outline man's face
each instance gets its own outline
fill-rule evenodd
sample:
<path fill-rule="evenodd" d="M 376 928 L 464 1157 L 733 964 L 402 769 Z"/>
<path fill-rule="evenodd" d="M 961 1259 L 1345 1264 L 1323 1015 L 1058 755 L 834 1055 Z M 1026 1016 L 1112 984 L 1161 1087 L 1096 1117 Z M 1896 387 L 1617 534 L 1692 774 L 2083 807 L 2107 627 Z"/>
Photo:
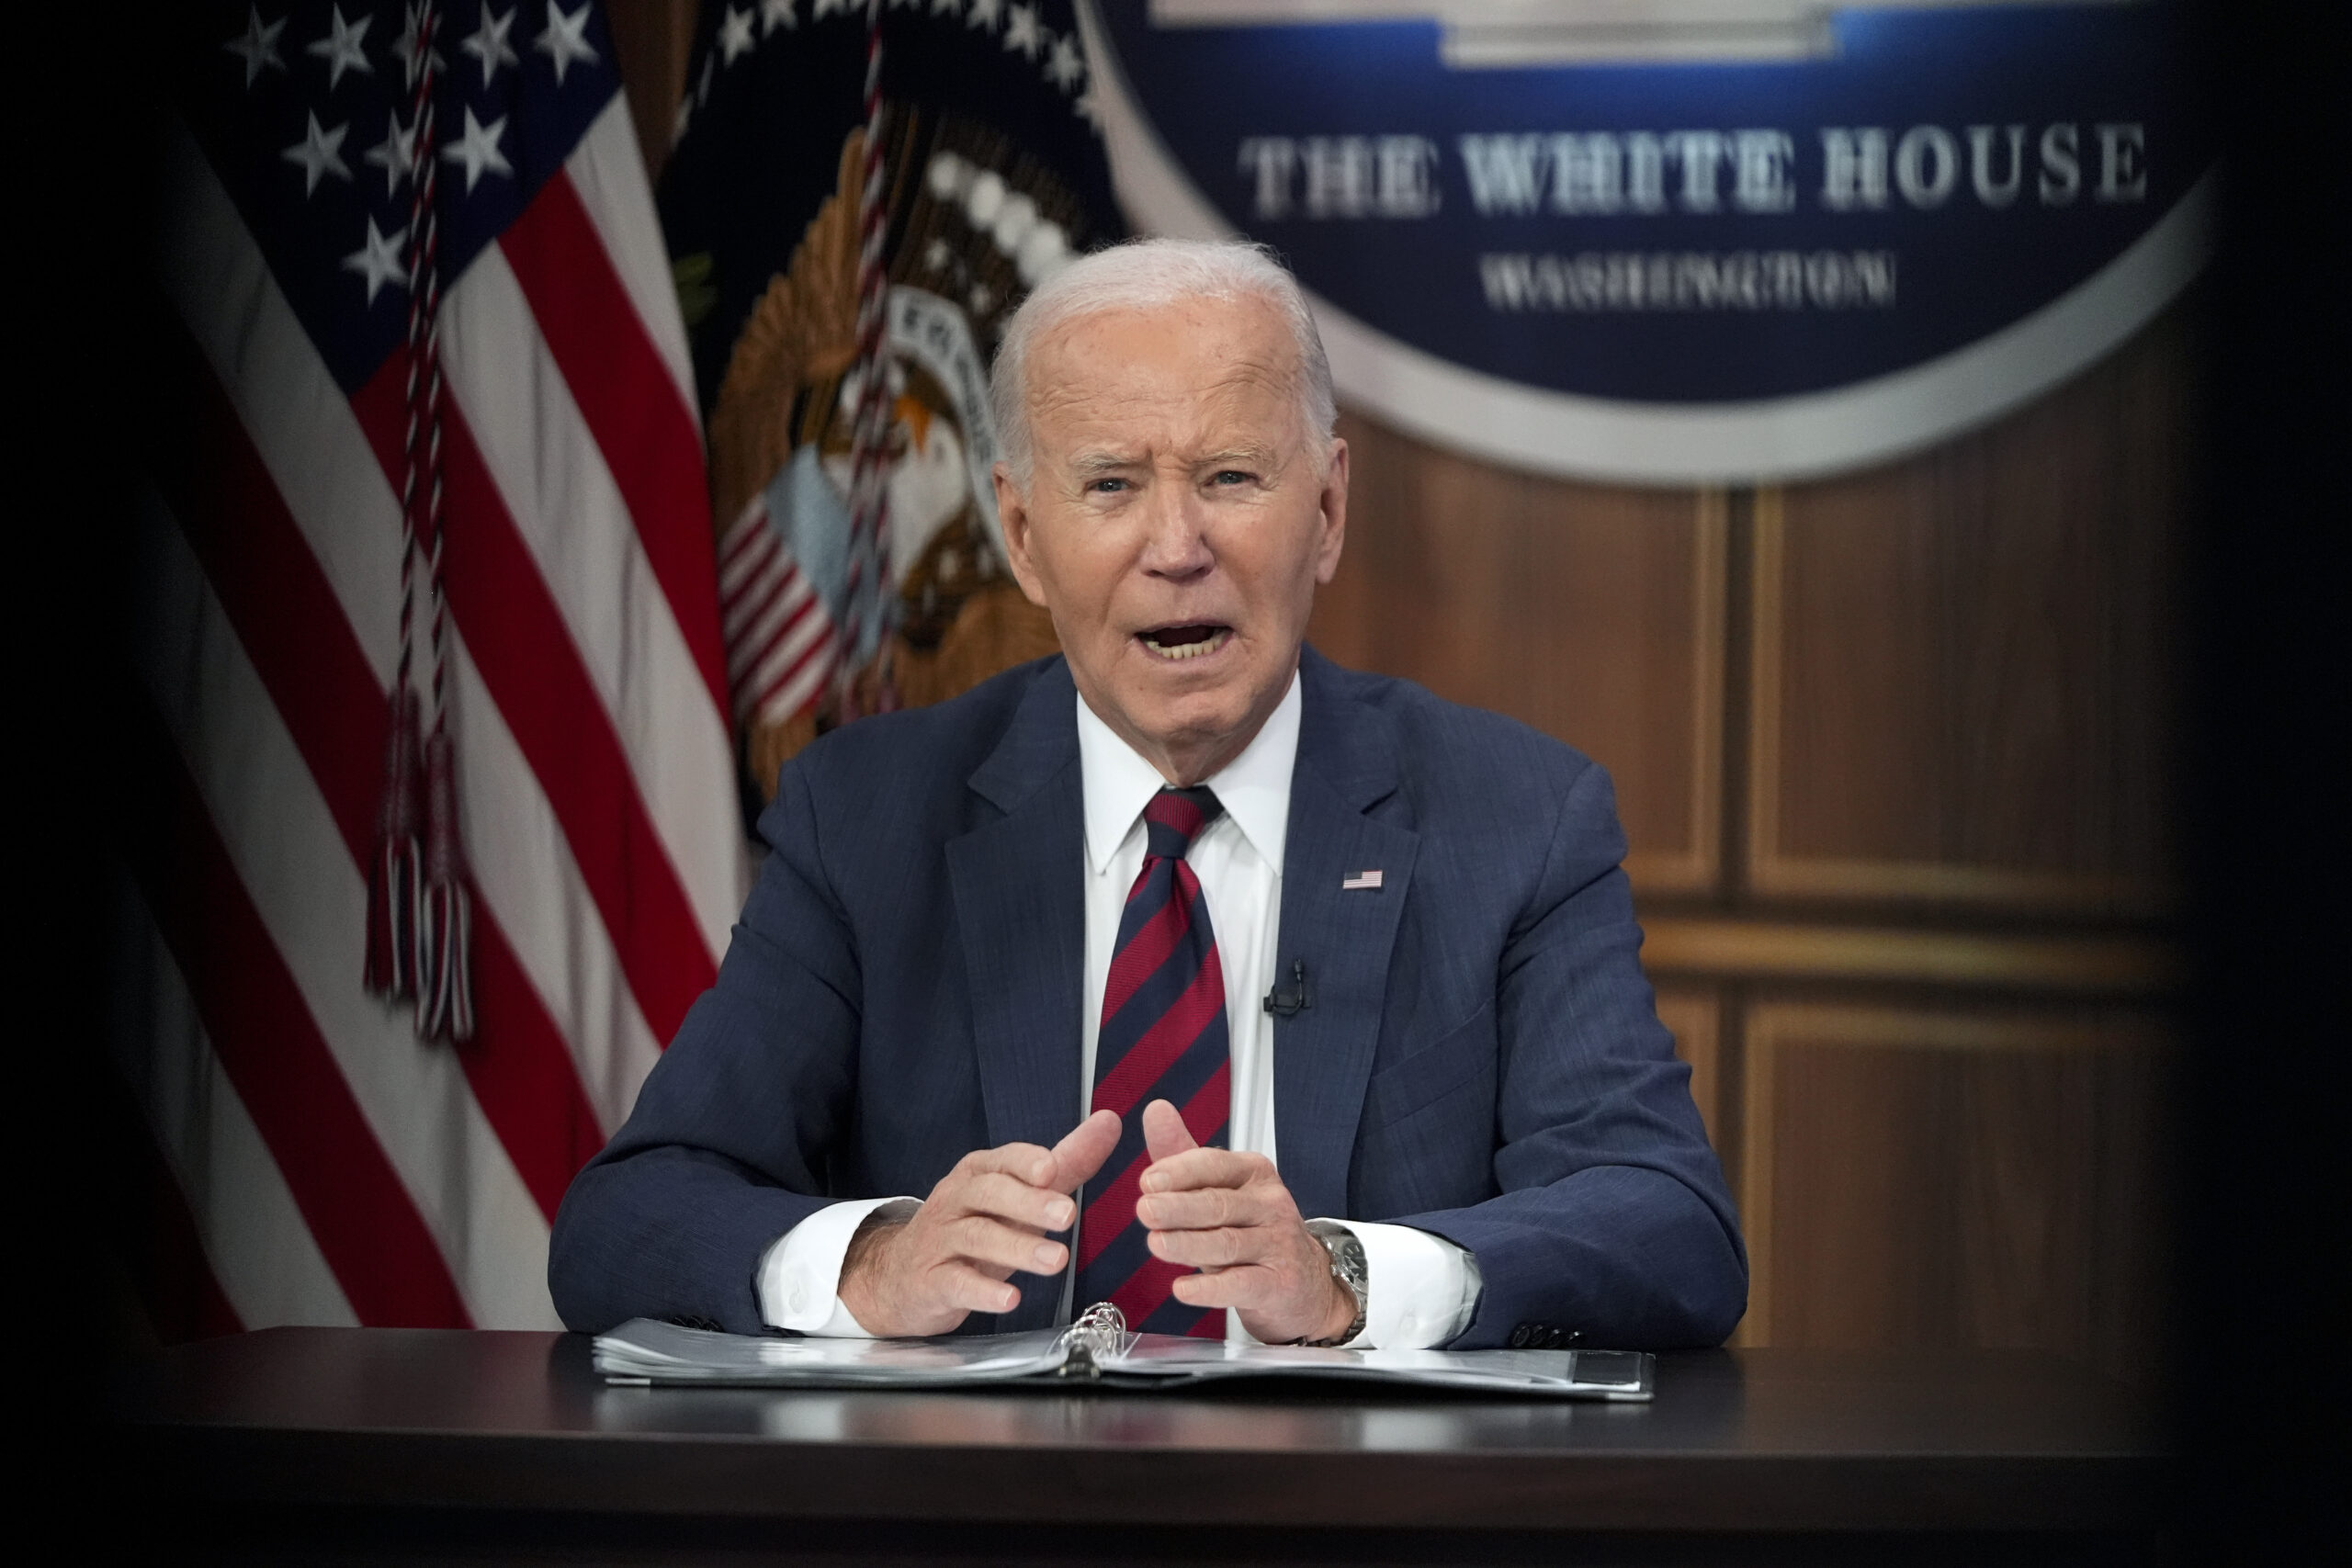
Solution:
<path fill-rule="evenodd" d="M 1317 584 L 1331 580 L 1343 543 L 1347 476 L 1344 443 L 1324 457 L 1300 418 L 1296 344 L 1273 305 L 1248 299 L 1186 299 L 1160 309 L 1104 311 L 1061 324 L 1034 345 L 1025 370 L 1035 464 L 1025 493 L 1000 464 L 995 485 L 1013 570 L 1028 596 L 1049 610 L 1080 692 L 1096 714 L 1177 784 L 1200 782 L 1239 754 L 1280 701 L 1295 671 Z"/>

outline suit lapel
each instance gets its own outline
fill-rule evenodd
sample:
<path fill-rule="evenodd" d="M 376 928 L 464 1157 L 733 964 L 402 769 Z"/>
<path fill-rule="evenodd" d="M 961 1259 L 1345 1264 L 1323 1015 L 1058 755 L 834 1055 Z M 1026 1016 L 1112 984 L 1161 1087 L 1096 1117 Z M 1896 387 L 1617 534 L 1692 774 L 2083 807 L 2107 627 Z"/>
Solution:
<path fill-rule="evenodd" d="M 1386 716 L 1345 695 L 1333 668 L 1309 649 L 1302 651 L 1303 711 L 1284 860 L 1276 977 L 1286 981 L 1295 963 L 1305 963 L 1313 1004 L 1292 1018 L 1274 1020 L 1274 1089 L 1279 1165 L 1284 1180 L 1306 1216 L 1344 1216 L 1351 1154 L 1382 1019 L 1390 957 L 1418 851 L 1418 835 L 1365 816 L 1366 809 L 1396 791 L 1393 738 Z M 1381 875 L 1378 888 L 1343 888 L 1342 883 L 1375 869 Z"/>
<path fill-rule="evenodd" d="M 970 778 L 970 788 L 1003 814 L 946 845 L 956 920 L 962 942 L 984 1109 L 991 1147 L 1020 1140 L 1051 1147 L 1079 1121 L 1084 934 L 1082 897 L 1083 813 L 1074 714 L 1075 694 L 1065 665 L 1057 664 L 1035 681 L 995 751 Z M 1059 1305 L 1061 1279 L 1016 1274 L 1023 1303 L 999 1322 L 1005 1330 L 1046 1325 Z"/>

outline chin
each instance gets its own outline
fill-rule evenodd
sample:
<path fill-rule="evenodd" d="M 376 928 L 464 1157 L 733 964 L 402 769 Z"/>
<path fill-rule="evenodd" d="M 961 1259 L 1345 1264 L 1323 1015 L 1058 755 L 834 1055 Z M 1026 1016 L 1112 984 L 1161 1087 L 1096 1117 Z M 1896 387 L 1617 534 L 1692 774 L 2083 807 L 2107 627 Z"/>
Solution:
<path fill-rule="evenodd" d="M 1216 687 L 1144 705 L 1141 711 L 1149 719 L 1146 731 L 1172 748 L 1211 745 L 1228 738 L 1247 722 L 1250 713 L 1249 690 L 1244 682 L 1230 680 Z"/>

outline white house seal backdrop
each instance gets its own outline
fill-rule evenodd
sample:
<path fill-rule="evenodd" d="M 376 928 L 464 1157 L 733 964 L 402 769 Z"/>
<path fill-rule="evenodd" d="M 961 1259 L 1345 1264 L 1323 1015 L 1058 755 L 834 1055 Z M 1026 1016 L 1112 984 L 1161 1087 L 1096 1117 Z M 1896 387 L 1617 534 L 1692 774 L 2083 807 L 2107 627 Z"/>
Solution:
<path fill-rule="evenodd" d="M 1942 440 L 2021 404 L 2100 358 L 2172 300 L 2202 265 L 2213 198 L 2212 155 L 2186 87 L 2185 6 L 2164 0 L 1926 0 L 1847 6 L 1795 0 L 1091 0 L 1080 9 L 1121 199 L 1138 227 L 1190 237 L 1242 234 L 1276 245 L 1311 289 L 1344 397 L 1399 427 L 1486 458 L 1566 476 L 1670 484 L 1782 480 L 1867 465 Z"/>

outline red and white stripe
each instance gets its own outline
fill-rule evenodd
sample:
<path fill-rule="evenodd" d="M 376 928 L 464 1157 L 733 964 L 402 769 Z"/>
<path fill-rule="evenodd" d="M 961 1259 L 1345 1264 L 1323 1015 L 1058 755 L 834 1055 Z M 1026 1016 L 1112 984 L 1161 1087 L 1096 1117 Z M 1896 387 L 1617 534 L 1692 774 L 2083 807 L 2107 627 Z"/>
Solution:
<path fill-rule="evenodd" d="M 722 625 L 729 653 L 729 669 L 736 717 L 747 726 L 786 722 L 820 697 L 831 682 L 839 661 L 837 631 L 820 594 L 784 546 L 769 517 L 764 496 L 756 496 L 718 543 Z"/>
<path fill-rule="evenodd" d="M 718 589 L 685 344 L 626 104 L 617 97 L 514 225 L 444 288 L 440 316 L 452 704 L 466 846 L 475 891 L 476 1038 L 461 1049 L 419 1042 L 407 1009 L 370 999 L 361 985 L 368 858 L 390 687 L 398 660 L 403 403 L 399 359 L 349 398 L 335 385 L 194 139 L 172 134 L 162 283 L 177 318 L 158 361 L 190 417 L 158 438 L 157 480 L 139 541 L 142 633 L 131 740 L 158 803 L 129 855 L 115 1049 L 227 1312 L 246 1327 L 283 1322 L 551 1325 L 544 1276 L 549 1223 L 569 1179 L 627 1114 L 646 1072 L 714 971 L 743 888 Z"/>

